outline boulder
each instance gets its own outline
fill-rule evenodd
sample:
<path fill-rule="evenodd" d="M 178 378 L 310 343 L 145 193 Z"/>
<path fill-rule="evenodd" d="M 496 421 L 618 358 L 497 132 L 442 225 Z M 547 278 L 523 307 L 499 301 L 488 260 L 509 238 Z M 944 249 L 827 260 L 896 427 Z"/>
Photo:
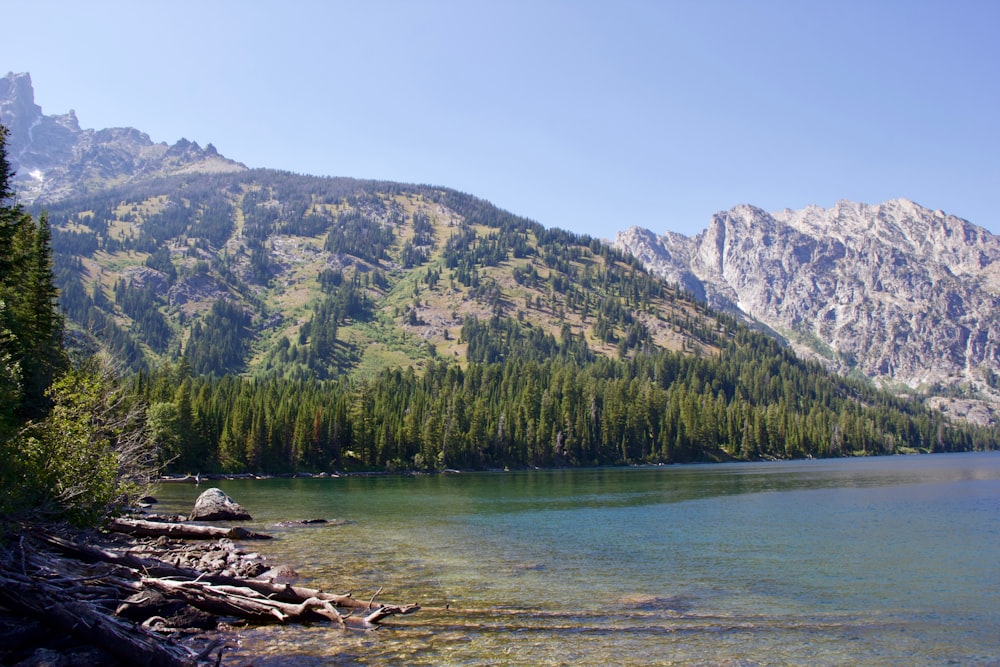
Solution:
<path fill-rule="evenodd" d="M 269 581 L 278 584 L 291 584 L 299 577 L 299 573 L 289 566 L 281 565 L 267 570 L 257 575 L 258 580 Z"/>
<path fill-rule="evenodd" d="M 212 521 L 219 520 L 248 520 L 252 518 L 246 510 L 218 488 L 209 488 L 199 496 L 189 517 L 190 520 Z"/>

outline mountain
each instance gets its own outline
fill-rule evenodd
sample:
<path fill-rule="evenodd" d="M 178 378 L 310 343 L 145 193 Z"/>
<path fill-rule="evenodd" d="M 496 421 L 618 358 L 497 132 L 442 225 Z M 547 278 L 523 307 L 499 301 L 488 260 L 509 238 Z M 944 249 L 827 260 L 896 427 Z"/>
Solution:
<path fill-rule="evenodd" d="M 342 178 L 323 178 L 242 167 L 183 142 L 164 149 L 155 169 L 124 160 L 116 176 L 33 200 L 30 213 L 48 218 L 59 299 L 75 353 L 106 352 L 131 375 L 132 388 L 150 408 L 150 426 L 176 469 L 250 471 L 590 465 L 966 450 L 995 446 L 997 430 L 955 421 L 919 403 L 828 372 L 697 298 L 693 290 L 658 278 L 633 257 L 599 240 L 540 225 L 450 188 Z M 57 141 L 19 146 L 20 166 L 35 164 L 48 180 L 66 164 L 82 173 L 100 172 L 100 153 L 60 158 Z M 178 152 L 189 157 L 180 168 L 165 157 Z M 50 122 L 36 114 L 35 130 Z M 122 136 L 145 136 L 125 128 Z"/>
<path fill-rule="evenodd" d="M 589 238 L 548 229 L 446 188 L 294 175 L 267 170 L 253 170 L 183 139 L 171 146 L 155 143 L 134 127 L 82 131 L 74 113 L 47 117 L 36 104 L 29 74 L 10 74 L 0 80 L 0 120 L 9 128 L 8 151 L 21 201 L 50 215 L 61 301 L 79 342 L 108 346 L 130 368 L 146 367 L 188 355 L 198 372 L 305 373 L 318 377 L 374 371 L 392 363 L 421 365 L 438 354 L 465 360 L 469 343 L 469 321 L 513 317 L 540 337 L 576 337 L 586 354 L 624 355 L 647 344 L 670 349 L 707 350 L 713 346 L 715 322 L 705 323 L 704 309 L 645 273 L 635 260 Z M 477 351 L 472 354 L 494 357 L 502 351 Z"/>
<path fill-rule="evenodd" d="M 61 302 L 81 346 L 99 346 L 141 373 L 136 380 L 183 469 L 243 471 L 538 466 L 774 458 L 976 449 L 996 443 L 995 429 L 971 429 L 910 401 L 828 373 L 724 313 L 713 311 L 683 288 L 654 277 L 634 258 L 595 239 L 541 226 L 469 195 L 444 188 L 250 170 L 236 174 L 191 174 L 141 182 L 49 205 Z"/>
<path fill-rule="evenodd" d="M 173 145 L 152 142 L 148 135 L 132 128 L 81 129 L 74 110 L 59 116 L 45 116 L 34 100 L 34 92 L 29 73 L 8 73 L 0 82 L 0 121 L 9 129 L 8 158 L 14 170 L 21 201 L 27 204 L 47 202 L 149 177 L 186 173 L 228 173 L 246 171 L 246 166 L 221 156 L 211 144 L 202 149 L 197 143 L 182 139 Z"/>
<path fill-rule="evenodd" d="M 815 206 L 773 214 L 745 205 L 714 215 L 707 229 L 692 238 L 670 233 L 662 236 L 636 227 L 617 234 L 615 245 L 639 258 L 654 273 L 677 282 L 716 308 L 750 318 L 781 336 L 801 355 L 822 361 L 826 366 L 840 372 L 861 374 L 885 386 L 982 400 L 952 400 L 945 406 L 980 420 L 989 418 L 982 406 L 996 404 L 1000 358 L 1000 238 L 960 218 L 901 199 L 873 205 L 842 201 L 827 210 Z"/>
<path fill-rule="evenodd" d="M 232 174 L 189 174 L 118 187 L 81 198 L 69 198 L 46 205 L 52 228 L 61 303 L 80 334 L 114 343 L 116 355 L 136 368 L 187 355 L 197 372 L 308 375 L 321 378 L 348 373 L 365 374 L 389 366 L 421 365 L 433 358 L 498 360 L 511 352 L 485 340 L 498 334 L 506 347 L 531 344 L 574 346 L 581 357 L 624 357 L 646 347 L 705 351 L 717 348 L 722 330 L 732 322 L 711 314 L 689 296 L 647 273 L 636 260 L 602 243 L 514 216 L 474 197 L 443 188 L 296 175 L 265 170 L 250 170 Z"/>

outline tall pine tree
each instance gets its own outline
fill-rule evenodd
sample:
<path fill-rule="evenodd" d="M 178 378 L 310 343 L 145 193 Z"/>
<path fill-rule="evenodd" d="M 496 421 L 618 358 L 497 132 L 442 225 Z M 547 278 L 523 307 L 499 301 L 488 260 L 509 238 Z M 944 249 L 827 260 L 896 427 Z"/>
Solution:
<path fill-rule="evenodd" d="M 0 124 L 0 426 L 4 427 L 1 436 L 5 437 L 15 425 L 15 416 L 21 406 L 21 369 L 17 341 L 12 330 L 15 320 L 10 307 L 11 285 L 15 267 L 14 240 L 25 217 L 23 211 L 16 201 L 13 185 L 14 173 L 6 157 L 6 145 L 8 130 Z"/>
<path fill-rule="evenodd" d="M 67 366 L 63 347 L 63 319 L 57 307 L 57 291 L 54 284 L 51 233 L 47 215 L 41 215 L 37 222 L 23 208 L 17 200 L 13 185 L 14 172 L 7 158 L 6 145 L 8 130 L 0 125 L 0 300 L 4 305 L 0 329 L 9 332 L 2 344 L 21 380 L 18 415 L 23 418 L 35 418 L 43 415 L 48 405 L 46 393 L 53 380 Z"/>

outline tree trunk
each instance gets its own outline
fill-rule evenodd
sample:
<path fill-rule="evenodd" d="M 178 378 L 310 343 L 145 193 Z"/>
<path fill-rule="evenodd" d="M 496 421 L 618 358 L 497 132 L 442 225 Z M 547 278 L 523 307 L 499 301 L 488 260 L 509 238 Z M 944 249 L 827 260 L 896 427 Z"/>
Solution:
<path fill-rule="evenodd" d="M 328 594 L 310 589 L 283 586 L 248 580 L 238 581 L 238 585 L 214 584 L 203 580 L 182 582 L 167 579 L 143 578 L 142 585 L 170 597 L 174 597 L 210 613 L 234 616 L 256 623 L 280 623 L 326 619 L 347 626 L 363 629 L 373 629 L 384 619 L 393 615 L 404 615 L 418 611 L 419 605 L 381 605 L 377 607 L 349 596 Z M 368 611 L 365 616 L 343 615 L 336 610 L 337 606 Z M 285 600 L 276 599 L 278 592 Z"/>
<path fill-rule="evenodd" d="M 330 602 L 314 598 L 307 599 L 298 604 L 269 600 L 247 587 L 219 586 L 194 581 L 182 582 L 165 579 L 144 578 L 141 582 L 143 586 L 159 592 L 166 596 L 179 599 L 195 607 L 214 614 L 234 616 L 256 623 L 284 623 L 289 621 L 330 620 L 343 624 L 343 619 Z"/>
<path fill-rule="evenodd" d="M 97 646 L 129 664 L 159 667 L 191 667 L 204 663 L 197 656 L 182 647 L 168 643 L 162 639 L 149 636 L 140 628 L 122 622 L 100 611 L 88 603 L 67 598 L 59 589 L 30 578 L 9 573 L 0 575 L 0 601 L 6 607 L 34 618 L 44 624 L 70 634 L 87 643 Z"/>
<path fill-rule="evenodd" d="M 116 532 L 143 537 L 158 537 L 163 536 L 180 539 L 220 539 L 224 538 L 244 540 L 249 539 L 272 539 L 269 535 L 254 532 L 241 527 L 227 528 L 194 524 L 157 522 L 129 519 L 115 519 L 109 523 L 109 529 Z"/>

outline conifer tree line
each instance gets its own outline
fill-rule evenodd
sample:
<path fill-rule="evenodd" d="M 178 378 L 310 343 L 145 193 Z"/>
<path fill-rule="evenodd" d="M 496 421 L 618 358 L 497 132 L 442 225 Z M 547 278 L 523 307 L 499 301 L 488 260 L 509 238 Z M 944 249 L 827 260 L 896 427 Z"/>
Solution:
<path fill-rule="evenodd" d="M 176 472 L 279 472 L 354 470 L 430 470 L 540 466 L 580 466 L 892 454 L 910 449 L 936 452 L 990 449 L 997 445 L 997 430 L 948 421 L 941 413 L 825 372 L 818 364 L 803 362 L 771 339 L 744 329 L 720 355 L 711 358 L 661 350 L 624 360 L 600 357 L 581 363 L 578 346 L 572 340 L 545 348 L 547 356 L 515 355 L 500 362 L 431 362 L 421 375 L 411 368 L 385 370 L 374 378 L 318 382 L 268 378 L 194 376 L 187 361 L 133 378 L 134 390 L 149 402 L 152 428 Z"/>

